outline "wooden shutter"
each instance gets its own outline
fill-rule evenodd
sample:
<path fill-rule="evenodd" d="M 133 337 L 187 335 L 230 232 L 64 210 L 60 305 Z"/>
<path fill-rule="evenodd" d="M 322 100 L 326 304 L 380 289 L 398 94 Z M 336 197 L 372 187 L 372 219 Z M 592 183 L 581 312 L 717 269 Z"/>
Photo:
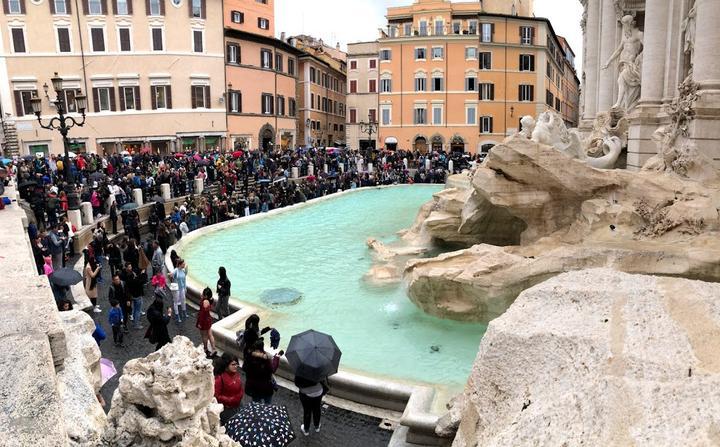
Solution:
<path fill-rule="evenodd" d="M 164 16 L 165 14 L 165 0 L 160 0 L 160 15 Z"/>
<path fill-rule="evenodd" d="M 535 27 L 532 27 L 531 30 L 531 45 L 534 45 L 535 41 Z"/>
<path fill-rule="evenodd" d="M 191 91 L 191 108 L 195 109 L 196 107 L 197 109 L 196 103 L 197 105 L 196 91 L 195 86 L 190 85 Z"/>
<path fill-rule="evenodd" d="M 522 85 L 519 85 L 518 88 L 518 101 L 522 101 Z"/>
<path fill-rule="evenodd" d="M 60 52 L 70 52 L 71 48 L 70 42 L 69 29 L 65 28 L 57 28 L 58 38 L 58 44 Z"/>
<path fill-rule="evenodd" d="M 141 110 L 140 90 L 139 86 L 136 86 L 132 87 L 134 91 L 135 109 L 136 110 Z"/>
<path fill-rule="evenodd" d="M 111 0 L 112 2 L 112 6 L 113 14 L 116 15 L 118 14 L 117 1 L 119 0 Z"/>
<path fill-rule="evenodd" d="M 534 55 L 530 55 L 530 71 L 535 71 L 535 57 Z"/>
<path fill-rule="evenodd" d="M 146 14 L 148 16 L 152 15 L 151 14 L 150 0 L 145 0 Z M 85 1 L 87 0 L 83 0 Z"/>
<path fill-rule="evenodd" d="M 489 132 L 492 133 L 493 133 L 493 116 L 489 117 Z"/>
<path fill-rule="evenodd" d="M 193 51 L 196 52 L 203 52 L 203 36 L 202 31 L 197 30 L 193 30 L 193 47 L 194 45 Z"/>
<path fill-rule="evenodd" d="M 164 88 L 166 88 L 166 106 L 168 109 L 172 109 L 172 96 L 171 87 L 172 86 L 168 85 Z"/>
<path fill-rule="evenodd" d="M 125 111 L 126 109 L 125 99 L 124 90 L 127 87 L 119 87 L 118 89 L 119 97 L 119 101 L 120 111 Z"/>
<path fill-rule="evenodd" d="M 107 0 L 101 0 L 101 11 L 103 15 L 107 15 L 108 11 L 107 2 Z"/>
<path fill-rule="evenodd" d="M 201 19 L 206 19 L 206 0 L 201 0 Z"/>
<path fill-rule="evenodd" d="M 127 7 L 128 15 L 132 15 L 133 13 L 133 8 L 132 6 L 133 0 L 127 0 Z"/>
<path fill-rule="evenodd" d="M 130 30 L 127 28 L 121 28 L 119 29 L 120 41 L 120 50 L 123 51 L 128 51 L 131 49 L 130 40 Z"/>
<path fill-rule="evenodd" d="M 5 14 L 9 14 L 10 12 L 9 5 L 9 1 L 7 0 L 2 0 L 3 2 L 3 10 Z"/>
<path fill-rule="evenodd" d="M 52 15 L 56 14 L 56 11 L 55 4 L 54 0 L 48 0 L 49 6 L 50 6 L 50 10 Z"/>
<path fill-rule="evenodd" d="M 494 84 L 490 84 L 490 100 L 494 100 Z"/>
<path fill-rule="evenodd" d="M 153 110 L 157 109 L 157 102 L 156 91 L 157 87 L 153 86 L 151 86 L 151 107 Z"/>
<path fill-rule="evenodd" d="M 72 0 L 65 0 L 65 4 L 66 10 L 68 15 L 72 13 Z"/>
<path fill-rule="evenodd" d="M 530 85 L 529 87 L 530 93 L 530 100 L 533 101 L 534 101 L 534 85 Z"/>
<path fill-rule="evenodd" d="M 21 14 L 26 14 L 25 0 L 20 0 L 20 8 Z"/>
<path fill-rule="evenodd" d="M 14 52 L 19 53 L 25 53 L 26 51 L 24 36 L 24 30 L 21 28 L 12 28 L 11 30 L 13 45 Z"/>
<path fill-rule="evenodd" d="M 209 109 L 211 108 L 211 107 L 210 86 L 206 86 L 204 87 L 205 99 L 205 107 Z"/>
<path fill-rule="evenodd" d="M 194 17 L 193 14 L 193 0 L 186 0 L 188 4 L 188 8 L 189 16 L 190 18 Z"/>
<path fill-rule="evenodd" d="M 83 13 L 84 15 L 88 15 L 89 13 L 89 7 L 88 0 L 82 0 L 83 2 Z"/>
<path fill-rule="evenodd" d="M 16 90 L 15 89 L 14 94 L 16 106 L 16 115 L 19 117 L 24 116 L 24 110 L 22 102 L 22 96 L 20 91 Z"/>
<path fill-rule="evenodd" d="M 93 99 L 93 103 L 94 109 L 93 109 L 96 113 L 100 111 L 99 101 L 98 88 L 93 88 L 92 91 Z"/>
<path fill-rule="evenodd" d="M 108 90 L 109 97 L 110 103 L 110 111 L 116 111 L 116 105 L 115 88 L 113 87 L 109 87 Z"/>

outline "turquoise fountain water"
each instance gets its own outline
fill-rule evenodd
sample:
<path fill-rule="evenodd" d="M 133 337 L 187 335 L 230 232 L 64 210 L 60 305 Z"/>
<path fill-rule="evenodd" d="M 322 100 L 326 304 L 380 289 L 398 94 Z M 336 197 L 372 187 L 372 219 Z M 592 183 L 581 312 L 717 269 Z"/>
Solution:
<path fill-rule="evenodd" d="M 468 377 L 480 340 L 486 329 L 484 325 L 443 320 L 426 315 L 409 301 L 402 285 L 374 286 L 365 282 L 362 277 L 372 265 L 372 255 L 364 243 L 368 237 L 375 237 L 389 244 L 397 239 L 396 232 L 411 225 L 421 205 L 442 187 L 430 185 L 416 185 L 356 191 L 298 209 L 239 224 L 192 240 L 181 252 L 188 263 L 190 276 L 200 283 L 215 287 L 218 266 L 224 265 L 232 282 L 232 297 L 264 308 L 261 297 L 267 289 L 289 288 L 302 292 L 302 299 L 294 305 L 273 307 L 272 321 L 261 321 L 262 325 L 276 326 L 283 336 L 282 345 L 286 345 L 291 335 L 310 328 L 331 334 L 343 351 L 341 369 L 406 381 L 428 383 L 453 389 L 462 386 Z"/>

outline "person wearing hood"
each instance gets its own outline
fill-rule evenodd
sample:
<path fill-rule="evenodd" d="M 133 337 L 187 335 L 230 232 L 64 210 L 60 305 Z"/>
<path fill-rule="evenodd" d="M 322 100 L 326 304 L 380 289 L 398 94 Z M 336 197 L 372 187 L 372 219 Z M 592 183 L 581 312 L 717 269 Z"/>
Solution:
<path fill-rule="evenodd" d="M 163 312 L 164 304 L 161 296 L 156 295 L 155 300 L 148 310 L 147 316 L 150 326 L 144 337 L 148 338 L 150 343 L 156 344 L 156 351 L 160 349 L 165 345 L 171 342 L 167 327 L 172 315 L 172 308 L 168 307 L 167 311 Z"/>

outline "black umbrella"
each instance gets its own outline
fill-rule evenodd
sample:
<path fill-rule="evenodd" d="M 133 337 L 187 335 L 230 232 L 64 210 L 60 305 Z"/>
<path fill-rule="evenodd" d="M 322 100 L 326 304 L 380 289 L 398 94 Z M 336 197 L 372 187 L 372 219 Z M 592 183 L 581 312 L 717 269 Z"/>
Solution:
<path fill-rule="evenodd" d="M 323 333 L 312 330 L 309 330 L 291 337 L 286 353 L 286 357 L 293 370 L 295 375 L 299 376 L 312 381 L 318 382 L 337 372 L 341 355 L 342 353 L 331 336 Z"/>
<path fill-rule="evenodd" d="M 162 197 L 158 195 L 156 195 L 152 197 L 151 201 L 159 203 L 165 203 L 165 199 Z"/>
<path fill-rule="evenodd" d="M 17 187 L 21 189 L 24 188 L 37 186 L 37 182 L 33 180 L 28 180 L 21 182 Z"/>
<path fill-rule="evenodd" d="M 105 178 L 105 174 L 101 172 L 97 171 L 89 175 L 90 180 L 95 181 L 100 181 Z"/>
<path fill-rule="evenodd" d="M 133 202 L 128 202 L 120 207 L 120 209 L 125 211 L 134 210 L 139 208 L 139 206 L 137 203 Z"/>
<path fill-rule="evenodd" d="M 74 285 L 80 283 L 83 279 L 82 275 L 78 272 L 72 269 L 68 268 L 60 268 L 52 273 L 49 277 L 50 282 L 55 285 L 65 287 Z"/>
<path fill-rule="evenodd" d="M 252 403 L 244 407 L 224 425 L 227 435 L 244 447 L 285 447 L 296 438 L 285 406 L 268 405 L 259 403 Z"/>

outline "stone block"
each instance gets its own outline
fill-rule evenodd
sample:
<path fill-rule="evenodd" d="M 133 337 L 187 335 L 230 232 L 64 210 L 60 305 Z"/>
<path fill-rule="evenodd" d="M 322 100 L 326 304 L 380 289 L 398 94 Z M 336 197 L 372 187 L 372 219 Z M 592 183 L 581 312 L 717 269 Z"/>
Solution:
<path fill-rule="evenodd" d="M 199 178 L 195 178 L 194 181 L 195 194 L 200 194 L 203 192 L 204 188 L 204 183 L 203 179 Z"/>
<path fill-rule="evenodd" d="M 82 221 L 83 225 L 92 225 L 94 221 L 93 212 L 92 206 L 90 202 L 82 202 L 81 205 Z"/>
<path fill-rule="evenodd" d="M 68 213 L 68 218 L 71 224 L 78 230 L 82 227 L 82 215 L 81 210 L 69 210 Z"/>
<path fill-rule="evenodd" d="M 170 185 L 166 183 L 164 183 L 160 185 L 161 193 L 161 195 L 166 201 L 171 199 L 171 192 Z"/>

